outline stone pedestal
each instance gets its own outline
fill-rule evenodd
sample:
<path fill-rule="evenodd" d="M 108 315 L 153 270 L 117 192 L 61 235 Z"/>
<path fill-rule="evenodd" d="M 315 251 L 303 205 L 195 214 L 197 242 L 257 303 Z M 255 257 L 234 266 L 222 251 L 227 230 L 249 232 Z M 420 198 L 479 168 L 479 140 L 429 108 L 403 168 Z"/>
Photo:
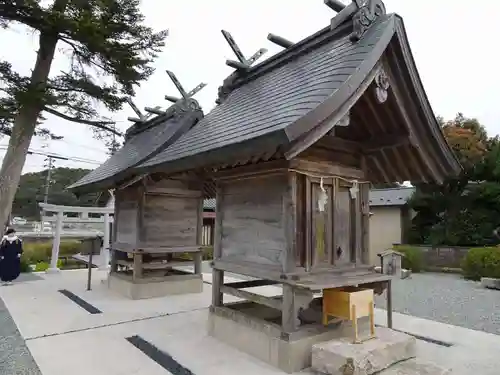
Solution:
<path fill-rule="evenodd" d="M 200 274 L 184 275 L 177 277 L 174 276 L 170 277 L 168 281 L 156 281 L 146 282 L 146 280 L 142 280 L 138 284 L 112 273 L 108 277 L 108 288 L 113 291 L 126 297 L 134 300 L 143 299 L 156 298 L 171 295 L 194 293 L 201 293 L 203 290 L 203 281 Z"/>
<path fill-rule="evenodd" d="M 237 302 L 221 307 L 211 307 L 208 322 L 208 331 L 209 335 L 234 348 L 246 353 L 287 373 L 295 373 L 311 366 L 311 349 L 314 344 L 342 337 L 352 336 L 352 322 L 347 322 L 331 327 L 316 326 L 312 325 L 304 329 L 284 337 L 278 324 L 273 323 L 274 317 L 271 310 L 265 306 L 244 302 Z M 368 318 L 360 318 L 359 323 L 360 332 L 368 332 Z M 243 306 L 251 306 L 244 309 Z"/>
<path fill-rule="evenodd" d="M 491 289 L 495 289 L 500 290 L 500 279 L 494 278 L 481 278 L 481 285 L 486 288 Z"/>
<path fill-rule="evenodd" d="M 368 340 L 359 344 L 352 343 L 352 339 L 347 337 L 312 345 L 312 369 L 320 373 L 335 375 L 342 375 L 346 373 L 354 375 L 370 375 L 381 371 L 396 363 L 412 358 L 416 357 L 416 339 L 412 336 L 383 327 L 378 327 L 376 331 L 376 338 Z"/>

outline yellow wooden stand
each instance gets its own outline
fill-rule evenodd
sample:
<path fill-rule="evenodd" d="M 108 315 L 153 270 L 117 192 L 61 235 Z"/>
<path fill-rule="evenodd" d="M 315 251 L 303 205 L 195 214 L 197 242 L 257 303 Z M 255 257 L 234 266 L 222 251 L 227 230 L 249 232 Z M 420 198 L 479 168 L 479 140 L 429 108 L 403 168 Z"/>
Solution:
<path fill-rule="evenodd" d="M 347 287 L 343 288 L 323 289 L 323 325 L 328 325 L 329 316 L 331 316 L 352 321 L 354 333 L 354 343 L 359 343 L 375 337 L 374 312 L 374 294 L 372 289 L 365 289 L 354 287 Z M 358 331 L 357 320 L 364 316 L 369 316 L 370 322 L 370 336 L 360 340 L 358 337 Z"/>

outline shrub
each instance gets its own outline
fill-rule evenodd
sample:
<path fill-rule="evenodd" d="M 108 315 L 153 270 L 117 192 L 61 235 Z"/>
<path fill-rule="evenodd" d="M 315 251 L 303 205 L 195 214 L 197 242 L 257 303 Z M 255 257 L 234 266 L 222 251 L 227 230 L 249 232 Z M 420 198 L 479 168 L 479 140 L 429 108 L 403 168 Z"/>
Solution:
<path fill-rule="evenodd" d="M 482 277 L 500 278 L 500 249 L 496 247 L 483 247 L 481 248 L 474 248 L 470 249 L 462 261 L 461 267 L 462 267 L 464 278 L 478 281 Z"/>
<path fill-rule="evenodd" d="M 34 264 L 40 262 L 48 262 L 52 249 L 51 242 L 35 242 L 33 243 L 23 243 L 23 249 L 24 251 L 23 256 L 28 263 Z"/>
<path fill-rule="evenodd" d="M 29 263 L 34 264 L 41 262 L 49 262 L 52 252 L 52 241 L 48 241 L 44 242 L 40 242 L 24 243 L 23 246 L 24 253 L 24 257 Z M 59 249 L 59 256 L 71 256 L 76 254 L 80 252 L 82 246 L 80 242 L 75 240 L 69 240 L 65 241 L 61 241 Z"/>
<path fill-rule="evenodd" d="M 415 273 L 418 273 L 422 271 L 424 266 L 423 261 L 423 256 L 421 250 L 417 247 L 406 245 L 394 245 L 394 250 L 399 252 L 403 254 L 404 256 L 402 260 L 402 267 L 410 270 Z"/>
<path fill-rule="evenodd" d="M 40 262 L 35 265 L 35 272 L 45 272 L 50 266 L 51 265 L 47 262 Z M 58 260 L 57 264 L 57 268 L 61 269 L 63 268 L 63 264 L 62 260 Z"/>
<path fill-rule="evenodd" d="M 202 256 L 202 260 L 212 260 L 213 258 L 213 247 L 209 246 L 211 247 L 206 247 L 203 249 Z M 193 260 L 193 254 L 191 253 L 182 253 L 178 255 L 177 258 L 184 260 Z"/>
<path fill-rule="evenodd" d="M 30 263 L 25 259 L 27 258 L 21 257 L 20 262 L 20 269 L 21 273 L 31 273 L 32 271 L 32 269 Z"/>
<path fill-rule="evenodd" d="M 47 270 L 50 266 L 49 263 L 45 262 L 40 262 L 36 264 L 35 268 L 35 272 L 43 272 Z"/>

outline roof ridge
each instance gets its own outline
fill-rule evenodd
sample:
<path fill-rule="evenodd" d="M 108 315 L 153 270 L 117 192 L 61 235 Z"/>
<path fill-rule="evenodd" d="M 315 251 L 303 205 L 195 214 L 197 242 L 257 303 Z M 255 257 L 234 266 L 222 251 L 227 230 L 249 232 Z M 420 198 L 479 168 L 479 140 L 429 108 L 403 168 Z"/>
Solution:
<path fill-rule="evenodd" d="M 245 72 L 235 71 L 224 80 L 218 91 L 218 97 L 215 103 L 219 104 L 235 89 L 256 79 L 261 76 L 270 72 L 289 62 L 292 59 L 305 55 L 311 51 L 320 47 L 331 40 L 336 37 L 339 39 L 352 31 L 352 24 L 347 20 L 336 28 L 332 30 L 330 26 L 325 27 L 313 34 L 306 37 L 300 41 L 257 64 Z"/>
<path fill-rule="evenodd" d="M 381 18 L 387 15 L 386 9 L 382 0 L 352 0 L 350 4 L 342 4 L 335 0 L 325 0 L 325 4 L 336 11 L 337 13 L 331 20 L 330 25 L 320 30 L 296 43 L 290 44 L 288 40 L 285 49 L 258 64 L 254 66 L 250 64 L 243 64 L 243 68 L 236 70 L 224 80 L 218 91 L 218 96 L 216 103 L 221 104 L 233 90 L 256 79 L 261 76 L 277 68 L 295 58 L 302 56 L 328 42 L 336 37 L 343 38 L 348 30 L 349 38 L 352 43 L 357 43 L 370 28 L 379 22 Z M 229 37 L 227 32 L 223 31 L 227 39 Z M 227 62 L 228 65 L 237 68 L 237 65 L 232 65 Z M 239 48 L 235 44 L 232 50 Z M 234 44 L 234 41 L 228 40 L 230 44 Z M 261 56 L 261 49 L 257 58 Z"/>
<path fill-rule="evenodd" d="M 202 108 L 197 100 L 193 98 L 189 98 L 185 99 L 183 98 L 178 101 L 167 108 L 163 114 L 160 114 L 142 123 L 137 123 L 132 125 L 126 130 L 125 135 L 125 142 L 129 141 L 133 137 L 153 127 L 160 125 L 166 121 L 170 120 L 174 117 L 181 117 L 188 113 L 192 113 L 198 111 L 203 112 Z"/>

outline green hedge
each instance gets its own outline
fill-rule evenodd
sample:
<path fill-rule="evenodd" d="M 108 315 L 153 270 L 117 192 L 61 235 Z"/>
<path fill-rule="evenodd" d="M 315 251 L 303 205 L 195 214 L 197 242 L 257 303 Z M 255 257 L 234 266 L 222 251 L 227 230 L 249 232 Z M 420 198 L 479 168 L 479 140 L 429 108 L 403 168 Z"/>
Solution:
<path fill-rule="evenodd" d="M 484 247 L 480 248 L 471 248 L 461 263 L 463 275 L 466 279 L 474 280 L 478 281 L 482 277 L 500 278 L 500 248 L 496 247 Z"/>
<path fill-rule="evenodd" d="M 413 273 L 417 273 L 421 272 L 424 268 L 423 254 L 420 248 L 409 245 L 395 245 L 393 249 L 405 255 L 402 260 L 402 268 L 411 270 Z"/>
<path fill-rule="evenodd" d="M 213 247 L 206 247 L 203 251 L 203 253 L 202 260 L 212 260 L 213 258 Z M 179 255 L 178 258 L 185 260 L 193 260 L 193 258 L 192 253 L 183 253 Z"/>
<path fill-rule="evenodd" d="M 52 241 L 48 241 L 46 242 L 41 242 L 23 243 L 23 248 L 24 252 L 22 257 L 22 261 L 23 260 L 29 264 L 34 264 L 42 262 L 49 262 L 52 252 Z M 76 254 L 81 252 L 82 248 L 80 241 L 74 240 L 69 240 L 65 241 L 61 241 L 59 251 L 59 257 L 69 257 Z"/>

